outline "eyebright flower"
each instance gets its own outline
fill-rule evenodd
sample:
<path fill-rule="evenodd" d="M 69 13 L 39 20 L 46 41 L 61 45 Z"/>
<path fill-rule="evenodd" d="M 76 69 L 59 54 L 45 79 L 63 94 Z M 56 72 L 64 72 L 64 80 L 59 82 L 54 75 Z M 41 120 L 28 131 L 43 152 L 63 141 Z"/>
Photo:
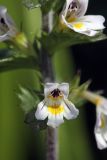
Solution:
<path fill-rule="evenodd" d="M 106 19 L 102 16 L 98 15 L 85 15 L 85 14 L 87 10 L 88 4 L 88 0 L 66 0 L 66 2 L 64 6 L 60 16 L 61 18 L 61 26 L 63 27 L 67 27 L 75 31 L 76 32 L 87 35 L 88 36 L 94 36 L 100 32 L 105 28 L 103 24 L 105 20 Z"/>
<path fill-rule="evenodd" d="M 99 149 L 103 149 L 107 148 L 107 99 L 106 99 L 102 97 L 100 97 L 98 103 L 97 102 L 96 113 L 96 122 L 95 129 L 94 131 L 97 144 L 97 145 Z"/>
<path fill-rule="evenodd" d="M 0 42 L 8 40 L 14 41 L 12 42 L 16 44 L 20 47 L 22 47 L 27 48 L 28 46 L 28 42 L 24 34 L 24 33 L 19 32 L 15 25 L 14 21 L 12 19 L 8 14 L 7 12 L 7 8 L 3 7 L 5 6 L 0 6 Z"/>
<path fill-rule="evenodd" d="M 107 148 L 107 99 L 101 96 L 96 94 L 89 91 L 84 91 L 82 94 L 82 96 L 91 102 L 96 105 L 96 122 L 94 130 L 96 140 L 97 144 L 97 146 L 99 149 L 103 149 Z"/>
<path fill-rule="evenodd" d="M 6 8 L 2 6 L 0 6 L 0 41 L 4 41 L 10 39 L 16 35 L 18 31 L 17 30 L 13 21 L 9 15 L 7 13 L 7 8 Z"/>
<path fill-rule="evenodd" d="M 46 83 L 44 89 L 44 96 L 45 96 L 44 100 L 39 103 L 37 107 L 37 112 L 36 110 L 35 116 L 37 120 L 46 120 L 44 119 L 48 118 L 47 125 L 53 127 L 53 128 L 57 127 L 62 123 L 64 122 L 64 118 L 68 119 L 67 120 L 76 118 L 77 117 L 79 113 L 78 109 L 76 109 L 73 103 L 72 103 L 67 99 L 69 94 L 69 84 L 67 83 L 60 83 L 62 84 L 54 83 Z"/>

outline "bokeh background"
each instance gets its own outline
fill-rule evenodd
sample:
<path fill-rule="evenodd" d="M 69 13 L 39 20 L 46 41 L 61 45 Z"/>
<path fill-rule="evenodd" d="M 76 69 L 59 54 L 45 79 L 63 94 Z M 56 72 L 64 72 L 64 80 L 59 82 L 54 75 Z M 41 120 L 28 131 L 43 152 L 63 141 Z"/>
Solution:
<path fill-rule="evenodd" d="M 39 88 L 38 78 L 35 71 L 30 69 L 16 69 L 18 70 L 6 71 L 0 73 L 0 160 L 45 160 L 45 153 L 46 149 L 45 138 L 45 131 L 36 132 L 24 123 L 24 114 L 20 107 L 20 102 L 15 93 L 19 92 L 18 85 L 20 84 L 25 87 L 30 87 L 35 89 Z M 69 49 L 70 50 L 65 49 L 58 51 L 55 54 L 52 61 L 54 66 L 55 75 L 59 82 L 64 81 L 71 81 L 74 75 L 78 70 L 82 71 L 81 79 L 81 83 L 89 79 L 92 79 L 92 83 L 90 87 L 91 90 L 105 90 L 104 95 L 107 96 L 107 77 L 106 73 L 107 63 L 107 57 L 106 53 L 107 47 L 107 40 L 91 44 L 87 44 L 75 46 Z M 85 104 L 87 105 L 79 107 L 80 113 L 79 118 L 75 120 L 65 122 L 59 129 L 59 160 L 106 160 L 107 150 L 100 151 L 97 148 L 94 136 L 95 114 L 95 106 L 89 103 Z M 5 5 L 8 9 L 8 11 L 15 21 L 19 29 L 21 28 L 26 34 L 32 43 L 35 35 L 40 36 L 41 20 L 41 14 L 40 9 L 27 10 L 26 8 L 22 6 L 21 0 L 0 0 L 0 5 Z M 97 0 L 90 0 L 89 3 L 88 11 L 87 13 L 92 15 L 103 15 L 107 20 L 107 12 L 106 10 L 107 4 L 106 0 L 99 1 Z M 5 47 L 3 43 L 0 43 L 0 48 Z M 4 54 L 1 51 L 0 54 Z"/>

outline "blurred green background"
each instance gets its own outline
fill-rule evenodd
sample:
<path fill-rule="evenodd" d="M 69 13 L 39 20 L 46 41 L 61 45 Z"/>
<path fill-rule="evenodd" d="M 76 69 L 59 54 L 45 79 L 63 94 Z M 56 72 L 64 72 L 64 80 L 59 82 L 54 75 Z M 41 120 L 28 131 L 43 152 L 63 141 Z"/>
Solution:
<path fill-rule="evenodd" d="M 0 160 L 45 160 L 45 152 L 46 148 L 45 139 L 45 131 L 36 132 L 24 123 L 24 114 L 20 107 L 20 102 L 15 93 L 19 92 L 18 85 L 20 84 L 24 87 L 28 87 L 36 89 L 39 88 L 38 76 L 36 74 L 35 70 L 27 69 L 23 69 L 18 69 L 11 71 L 7 71 L 0 73 Z M 95 158 L 91 145 L 85 121 L 85 116 L 84 107 L 80 107 L 80 114 L 78 119 L 72 121 L 68 121 L 61 125 L 59 129 L 59 160 L 94 160 Z M 6 6 L 10 15 L 12 16 L 20 30 L 22 23 L 22 29 L 28 37 L 31 42 L 33 42 L 35 35 L 39 36 L 41 32 L 41 14 L 40 9 L 29 10 L 22 6 L 21 0 L 0 0 L 0 5 Z M 75 72 L 75 63 L 71 54 L 72 51 L 66 50 L 56 52 L 52 61 L 54 68 L 56 78 L 59 82 L 66 81 L 71 81 L 72 78 Z M 1 49 L 3 46 L 3 44 L 0 44 Z"/>

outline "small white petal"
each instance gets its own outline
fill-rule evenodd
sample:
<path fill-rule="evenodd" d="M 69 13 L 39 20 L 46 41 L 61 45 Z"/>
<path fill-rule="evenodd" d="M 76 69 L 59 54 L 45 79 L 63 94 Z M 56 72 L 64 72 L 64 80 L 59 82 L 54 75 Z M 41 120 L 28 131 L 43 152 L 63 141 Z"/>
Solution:
<path fill-rule="evenodd" d="M 64 123 L 63 114 L 64 113 L 59 113 L 61 114 L 56 115 L 57 125 L 58 126 L 63 123 Z"/>
<path fill-rule="evenodd" d="M 41 120 L 42 120 L 46 119 L 48 115 L 47 106 L 45 106 L 45 102 L 43 101 L 39 103 L 37 107 L 37 109 L 35 115 L 36 119 Z"/>
<path fill-rule="evenodd" d="M 66 2 L 65 3 L 61 14 L 65 15 L 63 16 L 66 17 L 69 6 L 73 1 L 74 0 L 66 0 Z"/>
<path fill-rule="evenodd" d="M 95 135 L 95 138 L 97 143 L 97 147 L 102 150 L 103 149 L 107 148 L 107 116 L 102 113 L 99 107 L 97 107 L 96 110 L 96 123 L 94 131 Z"/>
<path fill-rule="evenodd" d="M 97 132 L 96 128 L 95 131 L 94 131 L 97 144 L 97 147 L 102 150 L 103 149 L 107 148 L 107 143 L 104 138 L 102 134 L 99 132 Z"/>
<path fill-rule="evenodd" d="M 101 112 L 105 114 L 106 116 L 107 114 L 107 100 L 103 98 L 102 99 L 101 103 L 98 104 L 97 107 L 100 111 Z"/>
<path fill-rule="evenodd" d="M 46 83 L 44 89 L 44 94 L 46 98 L 49 94 L 51 92 L 55 89 L 57 89 L 59 84 L 57 83 Z"/>
<path fill-rule="evenodd" d="M 9 39 L 8 34 L 7 32 L 6 34 L 2 35 L 0 35 L 0 42 L 4 41 Z"/>
<path fill-rule="evenodd" d="M 62 14 L 62 19 L 66 26 L 71 29 L 75 31 L 76 32 L 87 35 L 88 36 L 94 36 L 100 32 L 100 31 L 104 29 L 104 24 L 103 26 L 104 21 L 104 17 L 100 16 L 97 16 L 96 15 L 96 20 L 97 18 L 98 17 L 98 21 L 97 22 L 95 21 L 94 23 L 95 15 L 92 19 L 92 16 L 86 16 L 80 18 L 74 19 L 76 20 L 70 23 L 68 23 L 63 15 Z M 89 17 L 89 19 L 87 18 Z"/>
<path fill-rule="evenodd" d="M 80 31 L 79 33 L 86 35 L 91 37 L 97 35 L 99 32 L 100 34 L 100 31 L 96 31 L 89 29 L 91 30 L 82 31 L 84 32 Z"/>
<path fill-rule="evenodd" d="M 101 30 L 105 28 L 103 23 L 105 22 L 105 18 L 103 16 L 97 15 L 86 15 L 88 16 L 84 16 L 77 19 L 77 21 L 83 22 L 87 27 L 89 29 L 97 30 Z"/>
<path fill-rule="evenodd" d="M 69 108 L 68 108 L 66 104 L 64 106 L 64 117 L 68 120 L 72 119 L 73 115 Z"/>
<path fill-rule="evenodd" d="M 50 113 L 48 115 L 48 120 L 47 125 L 52 127 L 55 128 L 57 127 L 64 122 L 63 118 L 63 114 L 60 114 L 54 115 Z"/>
<path fill-rule="evenodd" d="M 4 41 L 10 39 L 12 38 L 10 37 L 14 37 L 18 31 L 17 30 L 14 22 L 11 17 L 7 14 L 7 8 L 6 8 L 2 6 L 0 6 L 0 41 Z"/>
<path fill-rule="evenodd" d="M 4 21 L 9 28 L 10 26 L 13 27 L 11 26 L 15 27 L 15 24 L 13 20 L 10 16 L 9 14 L 8 16 L 7 10 L 8 9 L 3 6 L 0 6 L 0 18 L 3 18 L 4 20 Z"/>
<path fill-rule="evenodd" d="M 84 16 L 85 12 L 86 13 L 88 6 L 88 1 L 90 0 L 79 0 L 80 7 L 79 8 L 77 11 L 77 13 L 76 13 L 78 17 Z"/>
<path fill-rule="evenodd" d="M 49 112 L 47 125 L 52 127 L 55 128 L 57 127 L 55 119 L 55 115 L 54 115 L 50 113 Z"/>
<path fill-rule="evenodd" d="M 3 6 L 0 6 L 0 16 L 4 16 L 6 14 L 7 10 L 7 8 Z"/>
<path fill-rule="evenodd" d="M 65 112 L 64 113 L 64 117 L 69 120 L 70 119 L 74 119 L 78 116 L 79 112 L 79 110 L 75 107 L 73 103 L 72 103 L 66 99 L 63 101 L 65 102 L 64 107 Z"/>
<path fill-rule="evenodd" d="M 101 118 L 102 114 L 99 109 L 101 109 L 97 107 L 96 110 L 96 128 L 99 129 L 102 123 Z"/>
<path fill-rule="evenodd" d="M 69 84 L 67 83 L 61 83 L 60 85 L 59 83 L 58 89 L 64 94 L 65 98 L 67 98 L 69 94 Z"/>
<path fill-rule="evenodd" d="M 61 14 L 65 15 L 64 16 L 65 18 L 69 9 L 69 5 L 72 9 L 73 2 L 76 3 L 77 3 L 77 10 L 74 12 L 76 13 L 73 13 L 74 14 L 76 15 L 75 16 L 79 17 L 84 15 L 86 12 L 88 5 L 88 0 L 78 0 L 80 1 L 76 0 L 66 0 L 66 2 L 64 6 Z M 71 12 L 71 16 L 72 18 L 72 11 Z"/>

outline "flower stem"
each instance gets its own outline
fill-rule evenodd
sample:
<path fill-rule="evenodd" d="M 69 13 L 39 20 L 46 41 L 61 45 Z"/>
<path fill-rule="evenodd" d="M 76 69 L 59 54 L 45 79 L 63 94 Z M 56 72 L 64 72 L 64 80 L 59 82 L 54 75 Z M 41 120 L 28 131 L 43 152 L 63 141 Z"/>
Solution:
<path fill-rule="evenodd" d="M 58 139 L 57 134 L 58 136 L 57 131 L 58 133 L 57 129 L 53 129 L 55 128 L 48 127 L 47 130 L 47 138 L 46 136 L 47 140 L 47 151 L 46 160 L 57 160 L 58 156 L 57 158 L 57 146 L 58 148 L 57 144 L 58 146 L 57 142 L 58 144 L 57 137 Z"/>
<path fill-rule="evenodd" d="M 47 152 L 46 155 L 46 160 L 57 160 L 57 147 L 58 143 L 57 136 L 57 129 L 55 129 L 51 127 L 47 127 L 46 136 L 47 149 L 46 152 Z M 41 50 L 41 67 L 43 78 L 44 83 L 49 82 L 54 82 L 54 75 L 53 68 L 52 64 L 51 57 L 43 47 Z M 43 30 L 48 33 L 52 30 L 53 20 L 53 13 L 52 10 L 49 14 L 45 15 L 43 15 Z"/>
<path fill-rule="evenodd" d="M 102 97 L 92 92 L 87 90 L 88 91 L 84 91 L 81 93 L 81 97 L 82 97 L 87 100 L 96 105 L 97 105 L 98 101 L 99 102 L 101 98 Z"/>

